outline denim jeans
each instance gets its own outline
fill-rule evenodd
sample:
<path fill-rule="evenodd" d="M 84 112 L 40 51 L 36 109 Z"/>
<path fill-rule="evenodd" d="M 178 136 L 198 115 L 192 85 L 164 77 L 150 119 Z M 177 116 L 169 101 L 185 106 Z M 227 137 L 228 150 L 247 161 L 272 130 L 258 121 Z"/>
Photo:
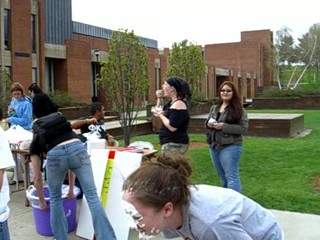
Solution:
<path fill-rule="evenodd" d="M 48 184 L 50 191 L 50 213 L 51 215 L 50 224 L 56 240 L 67 240 L 67 223 L 63 208 L 61 194 L 62 196 L 61 188 L 66 174 L 69 168 L 75 173 L 81 184 L 82 190 L 86 197 L 91 213 L 95 235 L 97 240 L 116 239 L 114 231 L 109 221 L 98 197 L 93 175 L 90 158 L 81 140 L 69 143 L 55 146 L 55 147 L 47 153 L 47 163 L 46 167 L 48 180 Z"/>
<path fill-rule="evenodd" d="M 242 145 L 232 145 L 222 149 L 218 151 L 213 148 L 210 148 L 210 153 L 212 162 L 217 172 L 223 186 L 221 187 L 234 189 L 236 191 L 241 193 L 242 191 L 241 183 L 239 175 L 239 164 L 242 152 Z"/>
<path fill-rule="evenodd" d="M 6 222 L 0 222 L 0 240 L 10 240 L 10 237 L 8 225 L 8 221 L 4 221 Z"/>

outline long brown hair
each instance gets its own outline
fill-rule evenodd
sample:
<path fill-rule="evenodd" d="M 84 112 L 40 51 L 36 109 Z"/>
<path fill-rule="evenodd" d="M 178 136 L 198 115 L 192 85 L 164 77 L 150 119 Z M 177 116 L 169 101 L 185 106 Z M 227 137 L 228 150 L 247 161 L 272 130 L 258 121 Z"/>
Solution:
<path fill-rule="evenodd" d="M 221 98 L 221 90 L 225 85 L 229 86 L 232 90 L 233 94 L 231 99 L 229 103 L 228 104 L 228 110 L 225 121 L 227 122 L 225 123 L 239 123 L 240 120 L 242 115 L 243 109 L 242 105 L 238 91 L 235 86 L 231 81 L 226 81 L 222 83 L 219 89 L 219 96 L 220 102 L 219 100 L 218 106 L 221 106 L 222 102 L 223 102 Z"/>
<path fill-rule="evenodd" d="M 134 198 L 143 204 L 158 210 L 162 209 L 167 202 L 172 202 L 174 206 L 180 206 L 188 202 L 190 196 L 189 187 L 191 184 L 190 178 L 192 173 L 192 169 L 189 163 L 189 158 L 182 154 L 169 152 L 161 154 L 156 160 L 143 162 L 141 166 L 126 179 L 123 185 L 123 190 L 128 191 L 133 194 Z"/>

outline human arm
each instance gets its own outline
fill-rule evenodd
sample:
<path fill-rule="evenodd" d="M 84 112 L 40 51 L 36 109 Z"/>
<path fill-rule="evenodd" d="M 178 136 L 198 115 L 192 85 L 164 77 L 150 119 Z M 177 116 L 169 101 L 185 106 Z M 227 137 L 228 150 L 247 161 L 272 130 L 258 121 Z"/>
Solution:
<path fill-rule="evenodd" d="M 11 123 L 9 124 L 17 125 L 21 126 L 28 130 L 31 129 L 31 125 L 33 120 L 32 107 L 32 103 L 26 100 L 22 103 L 20 103 L 19 107 L 15 108 L 15 109 L 17 116 L 11 116 L 9 117 L 7 122 Z"/>
<path fill-rule="evenodd" d="M 163 124 L 169 131 L 174 132 L 178 129 L 185 124 L 186 117 L 187 118 L 189 119 L 189 114 L 185 102 L 181 100 L 177 100 L 166 112 L 161 111 L 157 111 L 155 112 L 155 116 L 160 118 Z"/>
<path fill-rule="evenodd" d="M 68 170 L 68 174 L 69 190 L 67 196 L 68 199 L 72 199 L 74 198 L 74 194 L 75 178 L 75 174 L 70 170 Z"/>
<path fill-rule="evenodd" d="M 156 93 L 157 101 L 156 106 L 157 108 L 161 108 L 163 103 L 163 91 L 161 90 L 157 90 Z"/>
<path fill-rule="evenodd" d="M 5 174 L 5 169 L 0 169 L 0 193 L 2 191 L 3 181 L 3 179 L 5 175 L 4 172 Z"/>
<path fill-rule="evenodd" d="M 76 120 L 71 123 L 71 127 L 74 129 L 78 129 L 82 127 L 82 126 L 86 124 L 87 125 L 94 124 L 94 125 L 98 124 L 98 122 L 96 118 L 86 118 L 88 119 Z"/>
<path fill-rule="evenodd" d="M 105 136 L 105 138 L 107 142 L 107 146 L 114 146 L 115 142 L 114 137 L 108 133 L 106 133 Z"/>
<path fill-rule="evenodd" d="M 35 154 L 31 154 L 30 157 L 32 163 L 34 175 L 34 185 L 37 191 L 39 199 L 40 210 L 47 210 L 48 208 L 45 200 L 44 197 L 43 185 L 41 173 L 41 167 L 40 165 L 41 161 L 39 155 Z"/>
<path fill-rule="evenodd" d="M 245 133 L 247 133 L 246 132 L 248 128 L 248 124 L 249 122 L 247 112 L 243 109 L 242 115 L 238 124 L 234 124 L 224 123 L 222 124 L 221 129 L 224 133 L 233 134 L 237 134 L 241 135 Z"/>
<path fill-rule="evenodd" d="M 212 124 L 211 119 L 216 119 L 217 117 L 217 112 L 216 107 L 214 104 L 210 109 L 208 116 L 205 122 L 205 127 L 208 129 L 213 128 L 214 125 L 216 125 L 216 124 Z"/>
<path fill-rule="evenodd" d="M 164 126 L 169 129 L 169 131 L 173 132 L 177 130 L 177 128 L 173 127 L 170 125 L 170 121 L 169 118 L 166 117 L 163 112 L 159 112 L 161 113 L 155 113 L 155 116 L 159 117 L 161 120 Z"/>

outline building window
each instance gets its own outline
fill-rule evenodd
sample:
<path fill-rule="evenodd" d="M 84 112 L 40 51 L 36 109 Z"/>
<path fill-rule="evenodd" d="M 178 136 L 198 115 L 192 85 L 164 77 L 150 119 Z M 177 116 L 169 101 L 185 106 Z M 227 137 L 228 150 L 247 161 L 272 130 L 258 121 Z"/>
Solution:
<path fill-rule="evenodd" d="M 38 83 L 37 72 L 37 68 L 32 68 L 32 83 Z"/>
<path fill-rule="evenodd" d="M 5 50 L 10 50 L 10 10 L 6 9 L 4 9 L 4 42 Z"/>
<path fill-rule="evenodd" d="M 31 15 L 31 32 L 32 52 L 35 53 L 36 53 L 36 15 Z"/>

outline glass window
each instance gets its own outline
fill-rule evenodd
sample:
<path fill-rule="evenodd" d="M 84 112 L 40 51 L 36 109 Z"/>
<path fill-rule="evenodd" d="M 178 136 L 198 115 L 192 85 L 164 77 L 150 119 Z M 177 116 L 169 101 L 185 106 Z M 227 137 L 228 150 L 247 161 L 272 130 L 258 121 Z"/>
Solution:
<path fill-rule="evenodd" d="M 36 53 L 36 15 L 31 15 L 31 32 L 32 52 L 35 53 Z"/>
<path fill-rule="evenodd" d="M 32 68 L 32 83 L 38 83 L 37 78 L 37 68 Z"/>
<path fill-rule="evenodd" d="M 4 9 L 4 45 L 6 50 L 10 50 L 10 10 L 6 9 Z"/>

